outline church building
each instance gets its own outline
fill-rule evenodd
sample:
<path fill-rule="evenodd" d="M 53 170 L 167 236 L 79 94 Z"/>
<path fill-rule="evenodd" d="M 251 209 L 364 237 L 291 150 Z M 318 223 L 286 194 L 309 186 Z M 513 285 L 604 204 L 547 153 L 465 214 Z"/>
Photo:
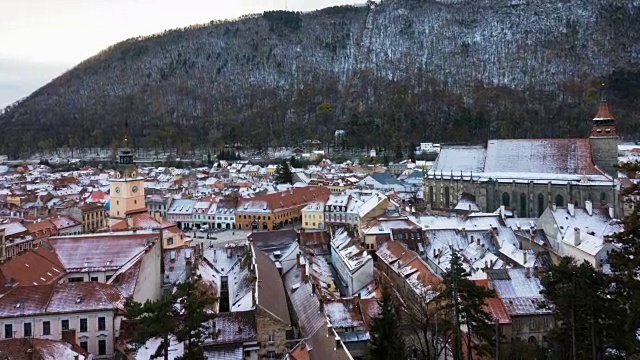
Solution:
<path fill-rule="evenodd" d="M 489 140 L 486 146 L 455 146 L 443 147 L 432 168 L 424 178 L 425 192 L 424 197 L 428 210 L 473 210 L 476 204 L 483 212 L 493 212 L 504 206 L 504 210 L 518 217 L 539 217 L 548 206 L 566 207 L 569 203 L 584 208 L 586 201 L 591 201 L 594 207 L 608 207 L 617 216 L 623 211 L 617 195 L 617 176 L 618 138 L 615 123 L 607 102 L 602 98 L 588 138 L 566 139 L 503 139 Z"/>

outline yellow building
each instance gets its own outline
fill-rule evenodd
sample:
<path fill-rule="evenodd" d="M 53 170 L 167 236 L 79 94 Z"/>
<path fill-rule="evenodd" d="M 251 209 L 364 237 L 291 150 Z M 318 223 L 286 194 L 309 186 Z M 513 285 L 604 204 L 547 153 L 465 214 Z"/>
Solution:
<path fill-rule="evenodd" d="M 302 228 L 306 230 L 322 230 L 325 228 L 324 223 L 324 208 L 325 202 L 321 201 L 313 202 L 304 207 L 301 211 L 302 217 Z"/>
<path fill-rule="evenodd" d="M 113 179 L 110 179 L 110 224 L 112 225 L 139 213 L 146 213 L 145 197 L 144 190 L 144 178 L 139 175 L 136 167 L 133 161 L 133 152 L 129 149 L 125 147 L 119 153 L 119 162 Z"/>

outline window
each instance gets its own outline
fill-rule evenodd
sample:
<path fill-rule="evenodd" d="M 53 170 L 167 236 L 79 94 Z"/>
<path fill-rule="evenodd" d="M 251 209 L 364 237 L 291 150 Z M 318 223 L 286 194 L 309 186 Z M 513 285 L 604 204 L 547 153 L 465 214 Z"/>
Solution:
<path fill-rule="evenodd" d="M 275 351 L 269 351 L 267 355 L 268 359 L 274 359 L 276 358 L 275 353 Z"/>
<path fill-rule="evenodd" d="M 173 238 L 168 238 L 167 241 L 167 245 L 173 245 Z"/>
<path fill-rule="evenodd" d="M 538 202 L 538 216 L 541 216 L 543 213 L 545 209 L 544 204 L 544 195 L 541 193 L 540 193 L 537 200 Z"/>
<path fill-rule="evenodd" d="M 6 339 L 13 338 L 13 328 L 12 324 L 5 324 L 4 329 L 4 338 Z"/>
<path fill-rule="evenodd" d="M 535 318 L 530 318 L 529 323 L 529 330 L 535 330 L 536 325 L 535 322 Z"/>
<path fill-rule="evenodd" d="M 600 195 L 600 200 L 602 203 L 606 203 L 607 201 L 607 194 L 604 192 L 603 191 Z"/>
<path fill-rule="evenodd" d="M 23 331 L 24 329 L 23 336 L 26 337 L 32 337 L 33 333 L 32 332 L 32 324 L 30 323 L 24 323 L 23 326 Z"/>
<path fill-rule="evenodd" d="M 519 216 L 521 217 L 525 217 L 528 216 L 527 205 L 527 198 L 525 193 L 521 193 L 520 196 L 520 212 Z"/>
<path fill-rule="evenodd" d="M 50 329 L 50 321 L 43 321 L 42 326 L 42 335 L 49 335 L 51 334 Z"/>
<path fill-rule="evenodd" d="M 86 318 L 82 318 L 81 320 L 80 318 L 80 332 L 87 332 L 88 330 L 87 320 Z"/>
<path fill-rule="evenodd" d="M 430 186 L 429 189 L 429 203 L 431 207 L 433 207 L 434 197 L 434 191 L 433 186 Z"/>
<path fill-rule="evenodd" d="M 71 283 L 79 282 L 83 282 L 83 277 L 72 277 L 68 279 L 68 282 Z"/>
<path fill-rule="evenodd" d="M 444 204 L 445 208 L 449 208 L 450 204 L 450 192 L 449 187 L 445 187 L 444 191 L 444 195 L 445 199 L 444 200 Z"/>
<path fill-rule="evenodd" d="M 80 344 L 79 344 L 81 348 L 82 348 L 86 351 L 88 351 L 88 343 L 85 339 L 85 341 L 80 341 Z"/>
<path fill-rule="evenodd" d="M 98 330 L 100 331 L 104 331 L 106 328 L 106 318 L 104 317 L 98 317 Z"/>
<path fill-rule="evenodd" d="M 268 341 L 269 343 L 273 343 L 274 341 L 274 334 L 272 333 L 273 334 L 269 334 Z"/>
<path fill-rule="evenodd" d="M 544 317 L 543 319 L 544 329 L 549 329 L 549 319 L 548 317 Z"/>
<path fill-rule="evenodd" d="M 106 355 L 106 340 L 104 339 L 100 340 L 98 340 L 98 355 Z"/>
<path fill-rule="evenodd" d="M 69 330 L 69 320 L 62 320 L 61 323 L 61 327 L 63 331 L 65 330 Z"/>
<path fill-rule="evenodd" d="M 511 202 L 510 201 L 510 197 L 509 193 L 505 192 L 502 195 L 502 205 L 506 207 L 510 207 Z"/>
<path fill-rule="evenodd" d="M 93 282 L 98 282 L 98 277 L 92 277 L 89 279 Z"/>

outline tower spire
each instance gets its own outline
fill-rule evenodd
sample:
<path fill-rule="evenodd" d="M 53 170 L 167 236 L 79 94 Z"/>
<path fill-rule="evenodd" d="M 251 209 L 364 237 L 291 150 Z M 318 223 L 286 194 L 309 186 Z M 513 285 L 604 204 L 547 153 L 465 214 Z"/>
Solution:
<path fill-rule="evenodd" d="M 602 82 L 600 90 L 600 101 L 597 113 L 593 119 L 593 120 L 597 122 L 604 121 L 613 121 L 614 119 L 610 111 L 605 92 L 605 84 Z"/>

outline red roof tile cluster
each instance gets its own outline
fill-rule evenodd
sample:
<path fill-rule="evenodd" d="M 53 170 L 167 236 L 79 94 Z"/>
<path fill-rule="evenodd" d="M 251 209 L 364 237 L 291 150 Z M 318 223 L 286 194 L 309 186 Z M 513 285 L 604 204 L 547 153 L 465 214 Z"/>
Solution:
<path fill-rule="evenodd" d="M 54 252 L 43 247 L 39 247 L 22 253 L 6 262 L 0 266 L 0 273 L 11 286 L 36 285 L 41 285 L 55 283 L 66 274 L 65 270 L 57 256 Z M 12 288 L 0 288 L 0 294 Z"/>
<path fill-rule="evenodd" d="M 16 287 L 0 298 L 0 318 L 7 318 L 42 315 L 46 314 L 69 313 L 106 310 L 124 310 L 124 298 L 114 285 L 95 282 L 79 282 L 77 283 L 63 283 L 43 285 L 23 286 Z"/>
<path fill-rule="evenodd" d="M 287 191 L 262 195 L 250 198 L 244 198 L 240 199 L 236 212 L 251 212 L 264 210 L 265 205 L 267 210 L 274 211 L 292 208 L 306 204 L 313 201 L 325 201 L 329 198 L 330 190 L 324 187 L 318 187 L 306 186 L 308 187 L 293 188 Z"/>

